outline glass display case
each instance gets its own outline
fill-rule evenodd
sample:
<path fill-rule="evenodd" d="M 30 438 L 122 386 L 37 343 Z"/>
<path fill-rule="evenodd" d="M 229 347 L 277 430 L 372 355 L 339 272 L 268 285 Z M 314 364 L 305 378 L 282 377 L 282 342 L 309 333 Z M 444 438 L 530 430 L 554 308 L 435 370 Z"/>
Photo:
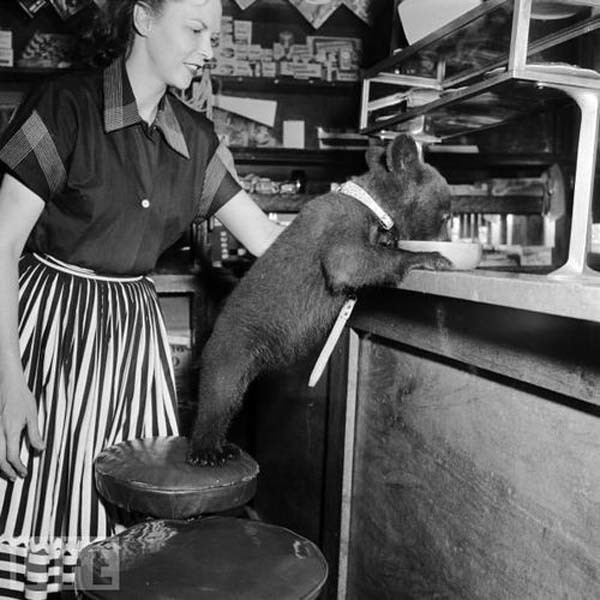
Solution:
<path fill-rule="evenodd" d="M 571 278 L 599 274 L 587 267 L 587 257 L 590 249 L 591 209 L 597 150 L 600 112 L 600 72 L 572 62 L 573 52 L 565 53 L 569 60 L 561 61 L 561 53 L 573 40 L 600 28 L 600 2 L 595 0 L 488 0 L 438 30 L 380 62 L 364 74 L 362 92 L 360 133 L 392 138 L 399 131 L 408 131 L 424 143 L 443 140 L 497 126 L 531 113 L 537 113 L 574 101 L 581 113 L 575 182 L 574 199 L 568 261 L 551 276 Z"/>
<path fill-rule="evenodd" d="M 444 27 L 382 61 L 364 73 L 361 129 L 364 134 L 399 128 L 416 117 L 426 114 L 424 129 L 433 136 L 444 138 L 495 125 L 539 108 L 562 96 L 547 89 L 540 95 L 538 86 L 531 86 L 529 82 L 572 82 L 595 85 L 594 80 L 600 78 L 600 74 L 577 65 L 546 60 L 549 50 L 554 58 L 566 43 L 600 27 L 600 4 L 595 0 L 568 0 L 559 2 L 534 0 L 488 0 Z M 460 112 L 467 117 L 457 122 Z"/>

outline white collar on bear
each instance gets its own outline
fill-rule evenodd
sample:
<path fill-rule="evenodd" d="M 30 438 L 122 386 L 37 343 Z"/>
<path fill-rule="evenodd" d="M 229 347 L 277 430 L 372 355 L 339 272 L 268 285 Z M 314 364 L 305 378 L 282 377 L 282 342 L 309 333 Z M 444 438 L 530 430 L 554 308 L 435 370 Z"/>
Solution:
<path fill-rule="evenodd" d="M 335 322 L 314 366 L 309 379 L 308 387 L 314 387 L 319 380 L 326 366 L 336 344 L 347 322 L 351 315 L 357 300 L 355 296 L 348 298 L 342 307 Z M 394 224 L 392 218 L 383 210 L 366 190 L 359 185 L 352 181 L 347 181 L 337 189 L 338 191 L 355 199 L 371 210 L 377 217 L 384 229 L 388 230 L 392 228 Z"/>
<path fill-rule="evenodd" d="M 344 194 L 352 197 L 370 209 L 378 218 L 384 229 L 388 230 L 392 228 L 394 224 L 392 219 L 381 207 L 365 189 L 353 181 L 348 181 L 340 186 L 339 191 Z"/>

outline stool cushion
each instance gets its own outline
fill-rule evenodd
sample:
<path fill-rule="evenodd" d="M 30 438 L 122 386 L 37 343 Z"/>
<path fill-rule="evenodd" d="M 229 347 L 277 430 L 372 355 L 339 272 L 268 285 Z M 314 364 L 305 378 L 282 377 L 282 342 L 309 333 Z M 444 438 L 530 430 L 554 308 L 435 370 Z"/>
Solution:
<path fill-rule="evenodd" d="M 105 500 L 128 511 L 161 518 L 182 519 L 210 512 L 218 512 L 241 506 L 253 497 L 256 489 L 256 479 L 259 471 L 258 464 L 247 454 L 240 450 L 240 457 L 228 461 L 221 467 L 203 467 L 187 464 L 188 439 L 183 437 L 156 437 L 127 441 L 114 445 L 102 451 L 95 460 L 95 480 L 98 491 Z"/>
<path fill-rule="evenodd" d="M 327 577 L 327 563 L 315 544 L 287 529 L 255 521 L 226 517 L 207 517 L 186 522 L 169 520 L 158 520 L 138 524 L 106 540 L 96 542 L 84 548 L 79 557 L 79 567 L 76 571 L 76 588 L 80 598 L 103 600 L 128 598 L 150 600 L 224 599 L 264 600 L 268 598 L 280 600 L 312 600 L 316 598 Z"/>

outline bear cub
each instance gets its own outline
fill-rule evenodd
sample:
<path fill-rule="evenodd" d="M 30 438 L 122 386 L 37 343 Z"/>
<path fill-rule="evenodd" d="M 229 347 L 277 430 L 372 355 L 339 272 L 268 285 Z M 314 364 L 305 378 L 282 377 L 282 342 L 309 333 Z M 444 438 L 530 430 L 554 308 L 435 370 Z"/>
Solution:
<path fill-rule="evenodd" d="M 225 442 L 231 420 L 240 407 L 249 384 L 262 372 L 291 364 L 319 343 L 323 343 L 345 301 L 362 287 L 399 283 L 408 271 L 415 268 L 448 269 L 452 265 L 438 253 L 414 253 L 396 249 L 398 239 L 439 239 L 450 211 L 450 191 L 447 182 L 435 168 L 421 161 L 416 144 L 409 136 L 399 135 L 386 149 L 372 146 L 367 152 L 368 172 L 351 180 L 361 187 L 393 218 L 394 227 L 384 232 L 374 212 L 355 199 L 339 192 L 330 192 L 309 201 L 266 252 L 251 267 L 227 299 L 200 357 L 198 408 L 190 440 L 189 463 L 216 466 L 236 455 L 233 447 Z"/>

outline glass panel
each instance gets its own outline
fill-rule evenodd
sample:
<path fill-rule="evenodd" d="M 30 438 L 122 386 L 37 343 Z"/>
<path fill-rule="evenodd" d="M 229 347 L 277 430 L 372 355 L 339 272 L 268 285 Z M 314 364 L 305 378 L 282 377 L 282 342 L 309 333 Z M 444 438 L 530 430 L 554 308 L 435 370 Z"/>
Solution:
<path fill-rule="evenodd" d="M 414 52 L 410 51 L 410 56 L 399 64 L 399 72 L 404 74 L 435 77 L 439 62 L 445 72 L 445 78 L 454 78 L 490 68 L 503 58 L 508 56 L 510 46 L 512 15 L 513 10 L 512 1 L 507 1 L 496 7 L 480 13 L 479 17 L 455 31 L 442 34 L 441 38 Z M 414 44 L 417 49 L 422 44 Z"/>
<path fill-rule="evenodd" d="M 578 35 L 586 32 L 581 28 L 600 19 L 600 10 L 591 8 L 595 3 L 591 0 L 586 3 L 553 2 L 546 0 L 534 0 L 529 30 L 529 42 L 530 52 L 528 62 L 565 62 L 576 64 L 574 58 L 577 54 L 565 42 L 575 39 L 572 33 L 580 31 Z"/>
<path fill-rule="evenodd" d="M 450 101 L 436 109 L 429 111 L 425 117 L 425 131 L 439 138 L 445 138 L 473 132 L 505 123 L 518 118 L 528 113 L 538 113 L 548 109 L 551 104 L 569 101 L 563 93 L 547 88 L 538 89 L 529 82 L 520 82 L 516 80 L 508 80 L 488 91 L 460 100 Z"/>
<path fill-rule="evenodd" d="M 427 106 L 423 116 L 425 133 L 441 139 L 474 132 L 499 125 L 529 113 L 539 113 L 561 103 L 565 103 L 569 100 L 563 93 L 546 87 L 538 88 L 531 83 L 512 79 L 505 74 L 498 77 L 500 83 L 483 83 L 464 90 L 441 92 L 439 100 Z M 373 112 L 368 125 L 386 130 L 407 131 L 415 131 L 414 119 L 424 112 L 417 107 L 406 109 L 406 102 L 404 110 L 397 105 L 389 109 Z M 391 124 L 385 122 L 397 115 L 401 115 L 401 121 Z M 476 87 L 477 93 L 471 93 Z"/>

